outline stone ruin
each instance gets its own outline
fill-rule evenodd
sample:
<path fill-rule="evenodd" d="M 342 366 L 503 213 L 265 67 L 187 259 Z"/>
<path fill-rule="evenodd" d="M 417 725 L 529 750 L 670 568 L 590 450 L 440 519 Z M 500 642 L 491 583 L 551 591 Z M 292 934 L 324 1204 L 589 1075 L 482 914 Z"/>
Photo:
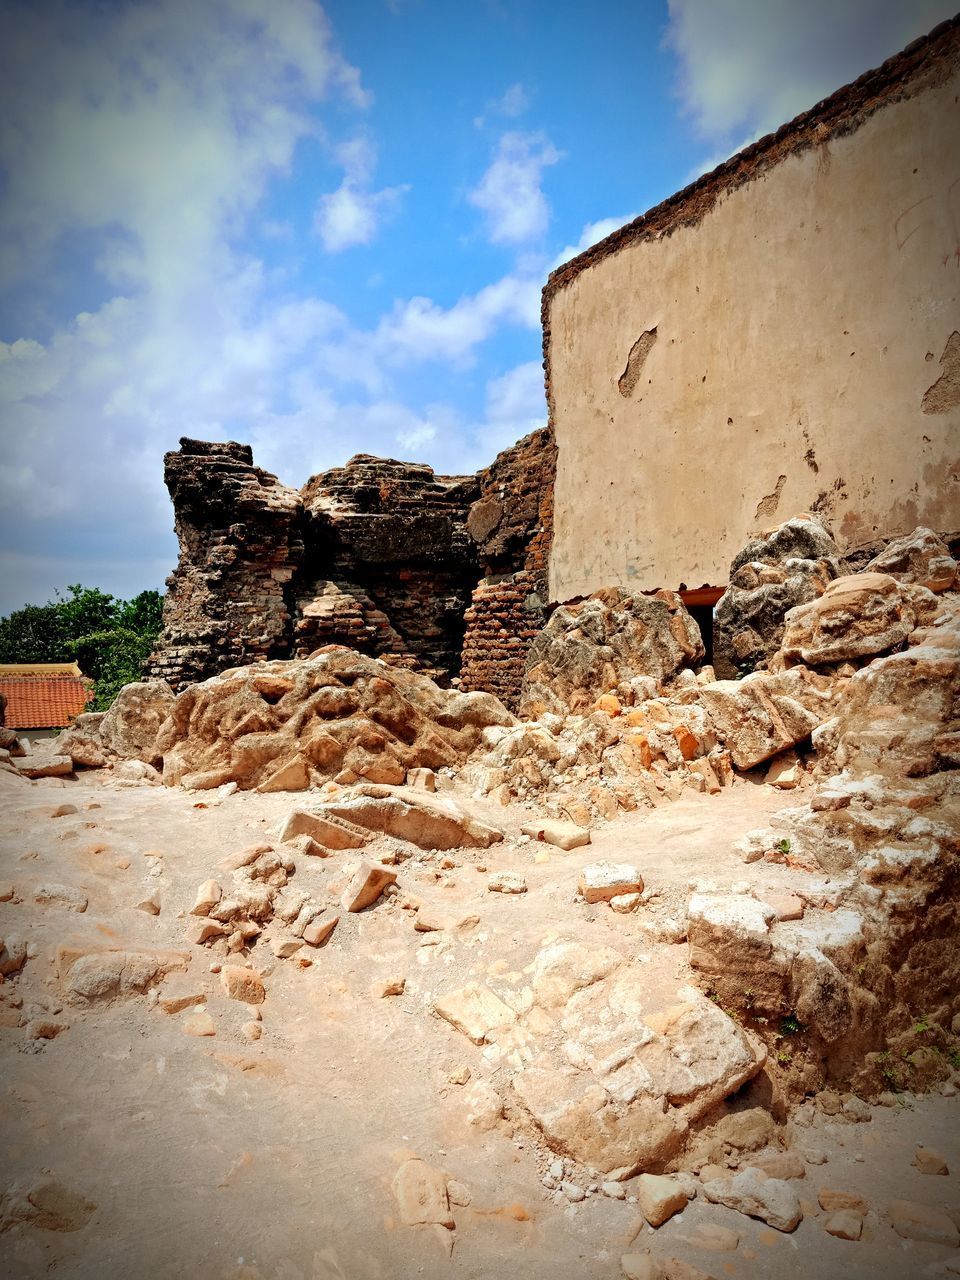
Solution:
<path fill-rule="evenodd" d="M 165 478 L 174 506 L 181 558 L 168 583 L 162 635 L 148 673 L 178 689 L 227 669 L 260 660 L 301 657 L 334 643 L 431 676 L 445 684 L 456 678 L 463 689 L 494 692 L 509 706 L 518 700 L 527 651 L 544 621 L 552 512 L 553 442 L 543 429 L 525 438 L 476 476 L 437 477 L 429 466 L 358 455 L 345 465 L 312 477 L 299 492 L 254 465 L 249 446 L 182 439 L 180 449 L 165 456 Z"/>

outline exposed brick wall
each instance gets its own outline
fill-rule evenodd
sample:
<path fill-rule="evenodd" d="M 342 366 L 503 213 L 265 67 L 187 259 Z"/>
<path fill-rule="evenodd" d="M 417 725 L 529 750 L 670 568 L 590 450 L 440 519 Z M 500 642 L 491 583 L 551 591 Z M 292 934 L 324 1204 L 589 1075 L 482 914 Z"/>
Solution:
<path fill-rule="evenodd" d="M 523 570 L 515 574 L 483 579 L 474 591 L 470 608 L 466 612 L 466 631 L 462 656 L 461 687 L 468 690 L 481 690 L 493 693 L 511 708 L 515 708 L 519 697 L 528 652 L 545 619 L 544 608 L 533 577 Z"/>
<path fill-rule="evenodd" d="M 551 431 L 547 427 L 528 436 L 503 453 L 478 476 L 481 494 L 468 513 L 467 528 L 474 540 L 485 576 L 474 592 L 467 614 L 461 670 L 461 688 L 493 692 L 512 708 L 518 703 L 527 652 L 546 618 L 548 561 L 553 530 L 553 486 L 557 453 Z"/>

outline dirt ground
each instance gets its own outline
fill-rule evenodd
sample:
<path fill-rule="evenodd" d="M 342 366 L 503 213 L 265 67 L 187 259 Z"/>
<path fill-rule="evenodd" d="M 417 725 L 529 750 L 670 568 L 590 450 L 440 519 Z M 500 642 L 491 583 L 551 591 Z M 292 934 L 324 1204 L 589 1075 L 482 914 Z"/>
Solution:
<path fill-rule="evenodd" d="M 284 816 L 304 799 L 283 795 L 196 795 L 161 787 L 118 788 L 92 773 L 73 780 L 4 781 L 0 802 L 0 884 L 2 937 L 22 936 L 31 947 L 23 973 L 0 988 L 0 1150 L 7 1207 L 51 1178 L 96 1207 L 75 1231 L 15 1220 L 0 1237 L 0 1271 L 4 1276 L 218 1280 L 389 1280 L 393 1277 L 518 1280 L 617 1280 L 627 1250 L 680 1258 L 719 1280 L 912 1277 L 960 1255 L 942 1246 L 901 1240 L 883 1218 L 889 1200 L 902 1197 L 959 1212 L 960 1133 L 957 1096 L 903 1097 L 894 1108 L 872 1107 L 869 1123 L 838 1122 L 805 1103 L 786 1130 L 792 1151 L 815 1157 L 797 1186 L 807 1212 L 791 1235 L 699 1198 L 657 1231 L 645 1226 L 635 1203 L 592 1192 L 577 1204 L 542 1184 L 552 1156 L 508 1104 L 506 1119 L 486 1132 L 466 1123 L 463 1086 L 449 1081 L 461 1067 L 509 1095 L 507 1068 L 431 1012 L 435 997 L 473 979 L 518 992 L 541 945 L 556 938 L 610 946 L 648 966 L 651 984 L 690 976 L 686 944 L 654 941 L 666 920 L 681 920 L 693 885 L 750 883 L 789 890 L 804 873 L 764 862 L 745 866 L 729 846 L 793 799 L 746 781 L 715 797 L 691 793 L 657 810 L 624 815 L 594 832 L 592 845 L 567 853 L 519 837 L 530 811 L 462 798 L 474 815 L 505 829 L 506 839 L 488 849 L 419 855 L 397 866 L 399 888 L 454 919 L 476 914 L 480 922 L 462 932 L 417 933 L 412 912 L 387 901 L 342 919 L 328 944 L 280 961 L 261 943 L 249 955 L 266 984 L 261 1040 L 244 1038 L 251 1007 L 227 998 L 212 967 L 225 957 L 186 941 L 195 892 L 225 854 L 274 836 Z M 150 995 L 81 1007 L 62 1001 L 55 952 L 63 945 L 183 949 L 191 954 L 188 973 L 173 978 L 203 995 L 217 1034 L 200 1038 L 183 1031 L 198 1006 L 168 1016 Z M 457 1230 L 401 1226 L 391 1185 L 399 1164 L 416 1155 L 464 1185 L 470 1204 L 453 1207 Z M 600 859 L 637 864 L 653 897 L 630 916 L 582 903 L 575 894 L 580 867 Z M 861 1241 L 843 1241 L 825 1233 L 816 1195 L 823 1186 L 860 1193 L 871 1206 Z M 319 898 L 336 892 L 355 853 L 298 859 L 293 883 Z M 690 1241 L 702 1221 L 730 1227 L 740 1236 L 736 1250 L 710 1253 Z M 919 1143 L 944 1153 L 949 1176 L 922 1175 L 910 1162 Z M 489 893 L 486 873 L 510 869 L 525 876 L 527 893 Z M 72 910 L 62 892 L 44 906 L 34 902 L 40 885 L 67 886 L 89 899 L 85 911 Z M 68 1024 L 54 1039 L 29 1039 L 26 1015 Z M 382 999 L 374 985 L 387 978 L 405 978 L 403 994 Z M 161 896 L 158 917 L 136 908 L 154 890 Z M 77 812 L 51 816 L 64 803 Z"/>

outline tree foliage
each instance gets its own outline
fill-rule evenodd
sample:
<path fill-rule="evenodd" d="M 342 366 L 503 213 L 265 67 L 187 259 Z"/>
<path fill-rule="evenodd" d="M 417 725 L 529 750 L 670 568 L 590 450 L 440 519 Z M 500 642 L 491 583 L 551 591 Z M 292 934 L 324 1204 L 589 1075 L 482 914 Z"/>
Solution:
<path fill-rule="evenodd" d="M 126 601 L 99 590 L 74 584 L 67 587 L 67 595 L 56 592 L 55 599 L 42 606 L 29 605 L 0 619 L 0 663 L 45 663 L 77 661 L 82 673 L 95 681 L 95 698 L 91 709 L 106 709 L 124 684 L 139 680 L 162 626 L 162 596 L 155 589 L 142 592 Z"/>

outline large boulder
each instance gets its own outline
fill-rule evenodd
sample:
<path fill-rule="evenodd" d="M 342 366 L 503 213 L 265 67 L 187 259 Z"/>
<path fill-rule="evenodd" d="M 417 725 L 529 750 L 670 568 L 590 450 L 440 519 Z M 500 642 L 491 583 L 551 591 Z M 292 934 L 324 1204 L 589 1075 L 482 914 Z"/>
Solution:
<path fill-rule="evenodd" d="M 920 777 L 945 769 L 960 769 L 960 610 L 956 610 L 939 625 L 914 633 L 923 643 L 874 660 L 853 676 L 837 706 L 835 716 L 824 725 L 814 741 L 824 762 L 838 768 Z"/>
<path fill-rule="evenodd" d="M 728 680 L 738 674 L 764 667 L 780 647 L 785 615 L 792 608 L 814 599 L 823 592 L 831 580 L 845 572 L 839 549 L 824 525 L 806 514 L 790 519 L 772 531 L 750 541 L 732 562 L 729 587 L 718 603 L 714 623 L 714 665 L 717 676 Z"/>
<path fill-rule="evenodd" d="M 915 627 L 918 618 L 904 590 L 893 576 L 871 572 L 840 577 L 831 582 L 818 598 L 787 612 L 781 648 L 785 659 L 817 666 L 872 657 L 901 647 Z"/>
<path fill-rule="evenodd" d="M 944 541 L 934 531 L 918 526 L 912 533 L 891 541 L 885 549 L 865 566 L 867 571 L 888 574 L 901 582 L 923 586 L 937 594 L 958 585 L 958 566 Z"/>
<path fill-rule="evenodd" d="M 736 768 L 747 770 L 805 740 L 832 715 L 832 697 L 828 681 L 802 669 L 776 673 L 757 672 L 739 681 L 731 680 L 719 681 L 701 686 L 700 695 L 717 738 L 727 747 Z"/>
<path fill-rule="evenodd" d="M 520 715 L 533 719 L 547 712 L 559 714 L 589 710 L 600 696 L 637 677 L 650 677 L 657 681 L 667 681 L 683 668 L 700 663 L 705 653 L 698 626 L 675 593 L 661 590 L 652 596 L 624 592 L 612 587 L 582 601 L 557 608 L 529 651 L 521 695 Z"/>
<path fill-rule="evenodd" d="M 165 783 L 203 789 L 234 781 L 242 789 L 301 789 L 329 778 L 387 784 L 403 783 L 407 769 L 459 765 L 478 744 L 484 727 L 514 725 L 515 719 L 492 694 L 456 693 L 441 689 L 427 677 L 338 646 L 303 660 L 266 662 L 232 670 L 188 688 L 178 696 L 157 740 Z"/>
<path fill-rule="evenodd" d="M 72 725 L 58 736 L 55 746 L 58 753 L 70 757 L 74 765 L 89 768 L 101 768 L 107 763 L 107 757 L 100 734 L 100 726 L 106 713 L 100 712 L 78 714 Z"/>
<path fill-rule="evenodd" d="M 158 766 L 163 755 L 157 744 L 159 730 L 171 711 L 174 703 L 174 693 L 165 680 L 148 680 L 124 686 L 99 723 L 99 739 L 109 753 L 122 759 L 140 760 L 153 766 Z"/>

